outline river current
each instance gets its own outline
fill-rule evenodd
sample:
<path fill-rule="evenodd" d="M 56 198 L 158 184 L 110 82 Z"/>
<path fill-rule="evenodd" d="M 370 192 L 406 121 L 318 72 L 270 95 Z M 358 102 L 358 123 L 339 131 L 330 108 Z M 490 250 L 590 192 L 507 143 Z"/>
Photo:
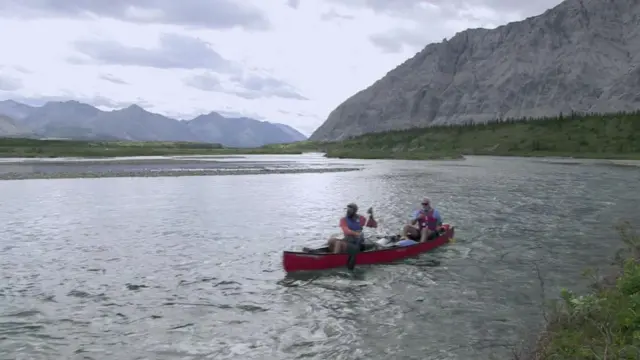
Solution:
<path fill-rule="evenodd" d="M 471 157 L 464 161 L 337 161 L 349 166 L 363 166 L 361 171 L 323 173 L 139 178 L 110 178 L 0 181 L 0 359 L 382 359 L 508 359 L 513 347 L 533 336 L 542 325 L 542 300 L 557 297 L 562 286 L 582 292 L 590 282 L 580 275 L 586 267 L 606 267 L 621 244 L 612 226 L 620 220 L 639 221 L 640 168 L 534 159 Z M 381 223 L 378 233 L 397 232 L 424 195 L 430 197 L 445 219 L 456 227 L 456 242 L 428 254 L 391 265 L 359 267 L 353 275 L 342 269 L 303 276 L 286 276 L 282 269 L 282 251 L 320 243 L 338 230 L 337 225 L 346 204 L 355 200 L 363 210 L 372 205 Z M 301 156 L 294 161 L 322 166 L 322 161 Z"/>

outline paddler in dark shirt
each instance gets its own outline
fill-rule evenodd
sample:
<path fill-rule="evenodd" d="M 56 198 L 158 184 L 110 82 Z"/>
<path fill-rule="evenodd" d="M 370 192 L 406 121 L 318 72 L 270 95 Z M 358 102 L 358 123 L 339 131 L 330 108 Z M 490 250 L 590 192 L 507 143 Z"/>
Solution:
<path fill-rule="evenodd" d="M 335 253 L 340 253 L 347 252 L 348 245 L 350 243 L 361 248 L 364 243 L 364 236 L 362 233 L 364 227 L 377 228 L 377 223 L 373 216 L 373 212 L 372 207 L 367 211 L 370 215 L 368 219 L 357 213 L 359 207 L 354 203 L 349 203 L 346 208 L 346 216 L 340 219 L 339 225 L 344 234 L 344 238 L 330 238 L 328 242 L 329 250 Z"/>

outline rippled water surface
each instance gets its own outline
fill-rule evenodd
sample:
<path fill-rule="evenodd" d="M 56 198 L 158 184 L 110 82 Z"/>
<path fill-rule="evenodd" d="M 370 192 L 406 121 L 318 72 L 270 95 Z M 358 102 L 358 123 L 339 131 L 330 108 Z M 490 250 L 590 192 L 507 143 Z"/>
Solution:
<path fill-rule="evenodd" d="M 0 359 L 471 359 L 508 358 L 511 348 L 541 325 L 540 298 L 555 296 L 562 286 L 579 290 L 587 284 L 580 275 L 585 267 L 606 265 L 620 243 L 611 227 L 620 219 L 638 220 L 637 205 L 640 198 L 640 168 L 574 164 L 550 164 L 527 159 L 471 158 L 447 163 L 407 161 L 342 161 L 365 165 L 365 170 L 345 173 L 2 181 L 0 187 Z M 432 253 L 399 264 L 358 268 L 353 276 L 341 270 L 301 277 L 285 277 L 281 264 L 282 251 L 318 243 L 335 232 L 345 204 L 354 200 L 363 208 L 373 205 L 382 221 L 380 232 L 396 232 L 423 195 L 429 195 L 446 219 L 457 227 L 456 242 Z M 543 293 L 536 266 L 545 282 Z"/>

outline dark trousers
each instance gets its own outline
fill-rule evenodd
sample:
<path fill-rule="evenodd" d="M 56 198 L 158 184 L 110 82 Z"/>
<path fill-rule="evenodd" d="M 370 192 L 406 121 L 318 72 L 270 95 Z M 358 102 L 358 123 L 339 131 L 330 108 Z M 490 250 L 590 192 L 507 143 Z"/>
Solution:
<path fill-rule="evenodd" d="M 347 252 L 350 254 L 359 252 L 364 250 L 365 246 L 363 237 L 345 236 L 344 239 L 347 243 Z"/>
<path fill-rule="evenodd" d="M 349 255 L 347 262 L 347 268 L 352 271 L 355 267 L 356 260 L 356 256 L 358 252 L 364 251 L 364 238 L 361 237 L 345 236 L 344 240 L 347 242 L 347 252 Z"/>

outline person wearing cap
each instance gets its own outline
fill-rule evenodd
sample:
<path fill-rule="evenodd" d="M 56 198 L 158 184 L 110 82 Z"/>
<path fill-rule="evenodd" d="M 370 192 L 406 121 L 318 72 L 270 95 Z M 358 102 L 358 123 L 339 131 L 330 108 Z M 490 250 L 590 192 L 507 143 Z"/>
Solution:
<path fill-rule="evenodd" d="M 404 227 L 402 233 L 402 238 L 417 241 L 424 242 L 431 237 L 430 236 L 438 231 L 442 224 L 442 218 L 438 210 L 431 206 L 431 201 L 427 196 L 421 201 L 422 208 L 414 211 L 411 222 Z"/>
<path fill-rule="evenodd" d="M 341 239 L 332 237 L 328 242 L 329 250 L 335 253 L 347 252 L 347 248 L 350 243 L 357 245 L 361 250 L 364 243 L 364 237 L 361 231 L 366 227 L 377 228 L 377 223 L 373 216 L 373 212 L 372 207 L 368 209 L 369 218 L 368 219 L 357 213 L 359 207 L 354 203 L 349 203 L 346 208 L 346 216 L 340 219 L 339 225 L 345 237 Z"/>

